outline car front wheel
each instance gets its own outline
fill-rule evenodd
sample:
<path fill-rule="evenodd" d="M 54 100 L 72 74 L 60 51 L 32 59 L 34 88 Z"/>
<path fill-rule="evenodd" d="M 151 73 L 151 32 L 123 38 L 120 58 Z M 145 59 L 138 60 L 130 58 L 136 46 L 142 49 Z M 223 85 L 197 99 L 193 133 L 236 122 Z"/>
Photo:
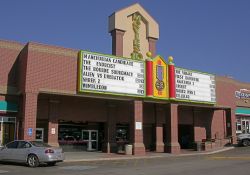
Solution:
<path fill-rule="evenodd" d="M 242 145 L 245 146 L 250 146 L 250 140 L 245 139 L 245 140 L 242 141 Z"/>
<path fill-rule="evenodd" d="M 39 160 L 37 156 L 32 154 L 33 155 L 29 155 L 27 159 L 27 162 L 28 166 L 33 167 L 37 167 L 39 164 Z"/>

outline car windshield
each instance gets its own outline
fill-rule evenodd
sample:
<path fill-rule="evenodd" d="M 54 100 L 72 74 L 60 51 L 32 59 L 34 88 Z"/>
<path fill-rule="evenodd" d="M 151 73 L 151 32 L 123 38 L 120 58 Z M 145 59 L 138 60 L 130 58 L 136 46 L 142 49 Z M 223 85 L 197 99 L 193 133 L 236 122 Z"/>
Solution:
<path fill-rule="evenodd" d="M 46 143 L 39 141 L 31 141 L 30 143 L 35 146 L 38 147 L 52 147 Z"/>

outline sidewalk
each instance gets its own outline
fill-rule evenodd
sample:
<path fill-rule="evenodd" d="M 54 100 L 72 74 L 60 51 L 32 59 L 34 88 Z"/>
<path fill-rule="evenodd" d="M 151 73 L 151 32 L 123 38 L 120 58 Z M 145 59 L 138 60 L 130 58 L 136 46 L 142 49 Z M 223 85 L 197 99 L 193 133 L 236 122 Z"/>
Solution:
<path fill-rule="evenodd" d="M 70 162 L 87 161 L 85 162 L 92 161 L 98 161 L 115 160 L 119 160 L 138 159 L 149 159 L 154 158 L 173 157 L 189 156 L 202 155 L 207 155 L 225 151 L 230 150 L 235 148 L 233 147 L 226 147 L 215 150 L 209 151 L 201 151 L 199 152 L 191 150 L 181 150 L 181 154 L 176 155 L 168 153 L 163 153 L 147 152 L 146 155 L 140 156 L 127 155 L 111 153 L 109 154 L 101 152 L 65 152 L 65 158 L 64 162 Z"/>

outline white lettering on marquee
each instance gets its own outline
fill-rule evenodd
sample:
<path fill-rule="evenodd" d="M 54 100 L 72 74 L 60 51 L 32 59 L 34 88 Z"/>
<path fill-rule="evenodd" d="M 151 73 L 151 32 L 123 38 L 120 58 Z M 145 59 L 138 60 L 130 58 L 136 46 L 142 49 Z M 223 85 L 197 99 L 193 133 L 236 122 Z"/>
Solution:
<path fill-rule="evenodd" d="M 81 77 L 80 84 L 80 91 L 93 91 L 113 93 L 133 95 L 140 96 L 144 96 L 145 94 L 144 88 L 145 84 L 144 79 L 144 61 L 137 61 L 129 59 L 119 58 L 110 55 L 110 56 L 87 52 L 82 51 L 81 65 L 80 79 Z"/>
<path fill-rule="evenodd" d="M 176 97 L 177 99 L 194 101 L 215 103 L 216 101 L 215 83 L 215 79 L 214 75 L 196 72 L 195 71 L 178 68 L 175 69 L 176 87 Z"/>

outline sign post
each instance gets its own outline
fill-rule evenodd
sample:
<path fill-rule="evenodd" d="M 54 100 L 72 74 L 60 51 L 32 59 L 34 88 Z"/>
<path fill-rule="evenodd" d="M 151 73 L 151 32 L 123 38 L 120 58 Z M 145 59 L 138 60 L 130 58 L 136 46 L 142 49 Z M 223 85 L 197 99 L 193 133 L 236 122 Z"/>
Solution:
<path fill-rule="evenodd" d="M 28 128 L 28 136 L 32 136 L 33 132 L 33 128 Z"/>

